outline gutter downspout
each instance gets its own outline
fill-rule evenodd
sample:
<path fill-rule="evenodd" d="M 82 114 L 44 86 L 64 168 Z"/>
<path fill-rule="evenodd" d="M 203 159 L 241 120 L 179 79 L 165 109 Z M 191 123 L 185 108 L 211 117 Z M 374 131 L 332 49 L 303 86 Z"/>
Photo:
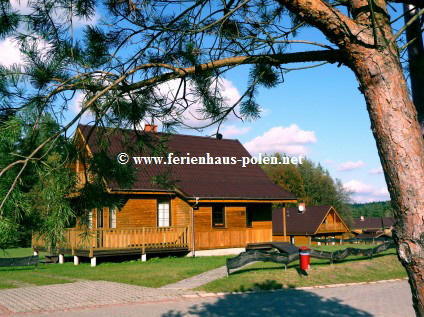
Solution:
<path fill-rule="evenodd" d="M 192 238 L 191 236 L 192 244 L 192 256 L 194 259 L 195 255 L 195 233 L 194 228 L 195 230 L 194 221 L 194 207 L 196 207 L 197 206 L 199 201 L 199 197 L 195 197 L 195 203 L 191 208 L 191 215 L 192 219 L 191 223 L 192 227 L 191 233 L 192 231 Z"/>

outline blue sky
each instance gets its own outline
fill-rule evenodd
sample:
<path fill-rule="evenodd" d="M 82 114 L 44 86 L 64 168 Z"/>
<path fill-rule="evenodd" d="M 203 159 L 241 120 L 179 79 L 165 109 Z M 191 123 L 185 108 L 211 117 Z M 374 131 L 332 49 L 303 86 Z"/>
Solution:
<path fill-rule="evenodd" d="M 251 129 L 245 134 L 236 136 L 242 143 L 246 143 L 276 127 L 288 127 L 294 124 L 298 126 L 299 130 L 280 129 L 285 135 L 280 135 L 281 139 L 292 137 L 291 133 L 298 134 L 302 131 L 312 131 L 316 139 L 315 143 L 309 138 L 301 138 L 293 144 L 300 144 L 307 150 L 301 154 L 307 155 L 312 161 L 319 162 L 330 171 L 331 175 L 338 178 L 351 189 L 357 192 L 353 197 L 357 201 L 376 201 L 389 199 L 383 174 L 378 171 L 381 167 L 374 139 L 370 127 L 370 122 L 364 99 L 357 88 L 358 86 L 354 74 L 346 67 L 339 68 L 335 65 L 326 65 L 318 68 L 291 72 L 285 75 L 285 82 L 276 88 L 269 90 L 262 89 L 257 100 L 264 109 L 262 117 L 253 122 L 247 123 L 230 122 L 240 128 L 247 127 Z M 238 73 L 227 77 L 241 91 L 244 86 L 242 74 Z M 274 147 L 270 145 L 270 154 Z M 265 142 L 266 138 L 259 140 Z M 287 154 L 299 154 L 295 152 Z"/>
<path fill-rule="evenodd" d="M 273 89 L 261 89 L 257 99 L 263 110 L 261 117 L 253 122 L 242 122 L 234 117 L 225 123 L 220 132 L 227 138 L 238 138 L 254 156 L 259 151 L 271 154 L 279 150 L 291 155 L 305 155 L 315 162 L 320 163 L 329 170 L 331 175 L 340 179 L 346 187 L 354 191 L 353 199 L 358 202 L 381 201 L 389 198 L 374 139 L 370 127 L 370 122 L 364 99 L 360 92 L 353 72 L 346 67 L 334 65 L 326 65 L 316 68 L 286 73 L 284 83 Z M 225 84 L 226 89 L 224 93 L 231 101 L 236 101 L 246 88 L 249 67 L 243 66 L 227 73 Z M 19 54 L 12 48 L 10 38 L 0 42 L 0 57 L 3 64 L 19 62 Z M 317 31 L 311 28 L 305 28 L 297 38 L 325 43 L 325 38 Z M 66 117 L 69 118 L 78 111 L 78 101 L 75 99 Z M 97 22 L 101 14 L 98 14 L 93 22 L 79 22 L 77 28 Z M 210 128 L 200 134 L 209 135 L 213 133 Z M 194 131 L 185 130 L 180 132 L 199 134 Z M 23 11 L 23 4 L 21 0 L 20 7 Z M 319 48 L 307 47 L 311 50 Z M 296 67 L 303 65 L 292 65 Z"/>

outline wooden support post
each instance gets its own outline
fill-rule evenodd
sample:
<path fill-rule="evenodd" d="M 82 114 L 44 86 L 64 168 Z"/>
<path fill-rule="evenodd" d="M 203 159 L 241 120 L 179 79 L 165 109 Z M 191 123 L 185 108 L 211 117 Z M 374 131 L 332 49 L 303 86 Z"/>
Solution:
<path fill-rule="evenodd" d="M 64 254 L 59 254 L 59 264 L 64 264 Z"/>
<path fill-rule="evenodd" d="M 282 209 L 283 213 L 282 217 L 283 215 L 283 230 L 284 238 L 284 242 L 287 242 L 286 229 L 286 205 L 287 204 L 283 203 L 283 207 Z"/>
<path fill-rule="evenodd" d="M 143 227 L 142 230 L 142 256 L 146 254 L 145 249 L 145 227 Z"/>
<path fill-rule="evenodd" d="M 74 255 L 74 265 L 77 266 L 79 265 L 79 257 Z"/>
<path fill-rule="evenodd" d="M 96 257 L 91 257 L 91 267 L 96 267 L 96 266 L 97 262 L 96 264 L 97 260 L 96 262 Z"/>

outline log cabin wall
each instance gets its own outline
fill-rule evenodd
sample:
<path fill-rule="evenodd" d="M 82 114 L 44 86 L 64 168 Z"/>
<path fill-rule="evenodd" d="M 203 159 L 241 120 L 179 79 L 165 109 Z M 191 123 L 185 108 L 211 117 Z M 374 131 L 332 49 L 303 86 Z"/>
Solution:
<path fill-rule="evenodd" d="M 188 227 L 190 225 L 191 221 L 191 208 L 189 204 L 185 201 L 179 197 L 174 197 L 171 201 L 171 225 L 174 226 L 184 226 Z"/>
<path fill-rule="evenodd" d="M 125 228 L 148 227 L 157 227 L 157 199 L 151 198 L 129 198 L 125 204 L 117 213 L 116 220 L 117 224 L 117 228 Z"/>
<path fill-rule="evenodd" d="M 194 211 L 195 249 L 199 250 L 225 248 L 245 247 L 247 243 L 262 242 L 268 242 L 272 240 L 272 223 L 271 204 L 244 204 L 229 203 L 222 204 L 225 208 L 225 227 L 213 227 L 212 220 L 212 204 L 200 204 L 198 210 Z M 252 212 L 251 225 L 247 226 L 247 211 Z"/>
<path fill-rule="evenodd" d="M 148 195 L 144 196 L 138 195 L 127 195 L 126 199 L 127 199 L 122 208 L 116 212 L 116 228 L 128 228 L 151 227 L 157 227 L 157 200 L 169 199 L 170 201 L 171 214 L 170 225 L 173 226 L 189 226 L 191 217 L 191 209 L 190 205 L 179 197 L 164 195 Z M 105 207 L 103 209 L 103 228 L 110 228 L 110 219 L 109 208 Z M 96 209 L 92 209 L 92 228 L 98 228 L 98 213 Z"/>

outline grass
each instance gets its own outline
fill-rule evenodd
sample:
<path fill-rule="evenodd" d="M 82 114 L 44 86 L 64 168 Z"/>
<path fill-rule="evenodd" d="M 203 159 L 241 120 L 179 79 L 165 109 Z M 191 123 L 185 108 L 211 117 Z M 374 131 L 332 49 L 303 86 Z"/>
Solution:
<path fill-rule="evenodd" d="M 37 269 L 30 267 L 20 267 L 12 268 L 0 267 L 0 288 L 8 288 L 32 285 L 46 285 L 73 282 L 79 280 L 99 280 L 124 283 L 149 287 L 158 287 L 172 283 L 224 265 L 227 257 L 221 256 L 214 256 L 210 257 L 205 257 L 191 258 L 187 257 L 179 258 L 175 257 L 159 258 L 150 259 L 146 262 L 142 262 L 138 260 L 134 260 L 122 262 L 105 262 L 101 263 L 96 267 L 91 267 L 89 263 L 82 263 L 78 266 L 73 266 L 72 257 L 65 259 L 69 261 L 64 264 L 40 264 Z M 28 256 L 32 254 L 32 249 L 13 249 L 7 250 L 5 255 L 0 250 L 0 257 L 9 257 Z"/>
<path fill-rule="evenodd" d="M 82 280 L 99 280 L 124 283 L 149 287 L 158 287 L 172 283 L 224 265 L 227 257 L 223 256 L 213 256 L 196 258 L 182 257 L 153 258 L 145 262 L 134 260 L 122 262 L 108 262 L 104 259 L 97 267 L 91 267 L 88 261 L 77 266 L 73 265 L 72 257 L 66 258 L 67 262 L 63 264 L 40 264 L 37 270 L 32 267 L 20 267 L 12 268 L 0 267 L 0 289 L 36 285 L 45 285 L 67 283 Z M 328 260 L 311 259 L 311 268 L 308 276 L 300 276 L 297 271 L 298 265 L 297 261 L 289 265 L 287 270 L 284 270 L 284 265 L 272 263 L 256 263 L 232 274 L 228 277 L 214 281 L 197 289 L 200 290 L 217 292 L 226 291 L 264 290 L 283 288 L 357 282 L 363 282 L 406 277 L 406 272 L 398 260 L 394 248 L 373 257 L 371 260 L 360 256 L 348 258 L 330 265 Z M 11 257 L 28 256 L 32 254 L 32 249 L 9 249 L 4 253 L 0 250 L 0 257 Z M 359 248 L 369 248 L 375 245 L 357 245 L 313 246 L 316 250 L 333 251 L 351 246 Z M 43 258 L 43 252 L 39 255 Z"/>
<path fill-rule="evenodd" d="M 284 265 L 272 263 L 256 263 L 233 273 L 229 276 L 209 283 L 197 289 L 212 292 L 242 291 L 253 290 L 265 290 L 278 289 L 286 287 L 292 288 L 294 287 L 311 286 L 346 283 L 365 282 L 398 278 L 403 278 L 407 276 L 405 270 L 398 260 L 395 249 L 391 249 L 387 251 L 374 256 L 371 260 L 361 256 L 349 257 L 342 261 L 335 262 L 333 265 L 329 265 L 329 260 L 311 259 L 311 268 L 308 272 L 308 276 L 300 276 L 297 269 L 299 264 L 295 261 L 289 265 L 287 270 L 284 270 Z M 347 247 L 366 248 L 374 247 L 376 245 L 356 245 L 318 246 L 314 246 L 314 249 L 326 251 L 334 251 L 338 249 L 343 249 Z"/>

